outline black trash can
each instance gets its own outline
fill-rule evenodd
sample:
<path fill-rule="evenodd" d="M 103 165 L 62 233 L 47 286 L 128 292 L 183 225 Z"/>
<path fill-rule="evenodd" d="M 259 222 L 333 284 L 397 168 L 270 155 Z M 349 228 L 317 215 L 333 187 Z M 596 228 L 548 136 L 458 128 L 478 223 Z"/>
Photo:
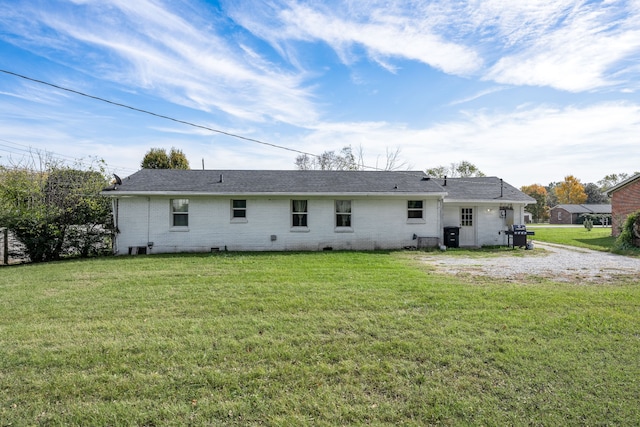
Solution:
<path fill-rule="evenodd" d="M 448 247 L 455 248 L 459 248 L 459 235 L 460 227 L 444 227 L 444 245 Z"/>

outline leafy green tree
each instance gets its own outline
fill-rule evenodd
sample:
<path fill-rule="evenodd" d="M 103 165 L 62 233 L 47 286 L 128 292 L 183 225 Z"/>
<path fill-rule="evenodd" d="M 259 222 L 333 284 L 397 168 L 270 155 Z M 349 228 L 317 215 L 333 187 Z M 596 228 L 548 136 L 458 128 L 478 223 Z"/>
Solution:
<path fill-rule="evenodd" d="M 160 148 L 151 148 L 145 155 L 141 163 L 141 167 L 144 169 L 188 169 L 190 168 L 188 160 L 182 151 L 172 147 L 168 155 L 166 149 Z"/>
<path fill-rule="evenodd" d="M 535 222 L 541 222 L 547 220 L 549 217 L 549 210 L 546 204 L 547 200 L 547 190 L 542 185 L 536 184 L 521 187 L 521 191 L 536 200 L 536 204 L 530 204 L 525 207 L 526 211 L 532 214 L 533 220 Z"/>
<path fill-rule="evenodd" d="M 170 160 L 165 149 L 159 148 L 151 148 L 145 155 L 141 163 L 141 167 L 144 169 L 167 169 L 171 168 Z"/>
<path fill-rule="evenodd" d="M 0 168 L 0 223 L 7 227 L 24 246 L 27 254 L 33 263 L 58 259 L 63 255 L 74 255 L 87 256 L 103 249 L 111 236 L 112 224 L 110 201 L 98 193 L 108 184 L 102 173 L 95 171 L 85 171 L 48 165 L 44 171 L 36 171 L 30 168 L 17 166 Z"/>
<path fill-rule="evenodd" d="M 452 163 L 448 166 L 440 166 L 429 168 L 425 171 L 427 175 L 436 178 L 444 178 L 445 176 L 453 178 L 460 177 L 481 177 L 486 176 L 477 166 L 467 161 L 464 160 L 458 163 Z"/>
<path fill-rule="evenodd" d="M 182 169 L 186 170 L 190 169 L 189 163 L 185 155 L 182 151 L 172 147 L 169 154 L 169 163 L 171 169 Z"/>
<path fill-rule="evenodd" d="M 590 204 L 609 204 L 610 200 L 603 191 L 601 187 L 594 183 L 588 183 L 584 185 L 584 191 L 587 196 L 585 203 Z"/>
<path fill-rule="evenodd" d="M 558 199 L 558 204 L 583 204 L 587 199 L 587 195 L 584 190 L 584 187 L 577 178 L 571 175 L 565 177 L 564 181 L 558 184 L 555 188 L 555 193 Z"/>

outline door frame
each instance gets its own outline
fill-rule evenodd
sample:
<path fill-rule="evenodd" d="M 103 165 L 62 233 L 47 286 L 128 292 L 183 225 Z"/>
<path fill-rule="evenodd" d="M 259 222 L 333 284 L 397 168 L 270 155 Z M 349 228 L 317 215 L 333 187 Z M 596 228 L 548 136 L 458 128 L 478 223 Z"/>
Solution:
<path fill-rule="evenodd" d="M 460 227 L 459 244 L 461 246 L 477 246 L 477 214 L 478 210 L 476 206 L 460 206 L 459 210 Z"/>

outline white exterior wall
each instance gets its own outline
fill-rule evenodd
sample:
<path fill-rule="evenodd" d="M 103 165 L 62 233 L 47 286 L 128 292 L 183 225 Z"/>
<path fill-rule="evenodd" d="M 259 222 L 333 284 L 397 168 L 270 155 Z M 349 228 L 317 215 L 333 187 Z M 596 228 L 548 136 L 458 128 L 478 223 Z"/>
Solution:
<path fill-rule="evenodd" d="M 423 198 L 424 221 L 407 220 L 407 200 L 422 200 L 418 197 L 357 198 L 289 197 L 247 197 L 239 196 L 233 198 L 247 200 L 247 216 L 246 221 L 231 218 L 231 197 L 194 197 L 183 197 L 189 199 L 189 227 L 171 227 L 171 197 L 131 197 L 118 200 L 117 225 L 120 232 L 117 236 L 116 250 L 118 254 L 127 254 L 129 247 L 146 247 L 149 242 L 154 242 L 148 253 L 185 252 L 207 252 L 213 249 L 239 251 L 322 250 L 326 248 L 353 250 L 397 249 L 416 245 L 413 235 L 421 237 L 442 237 L 440 204 L 437 198 Z M 347 229 L 335 227 L 335 200 L 352 200 L 352 227 Z M 291 199 L 308 200 L 308 228 L 292 228 Z"/>
<path fill-rule="evenodd" d="M 460 210 L 462 207 L 469 208 L 473 208 L 474 216 L 474 242 L 471 246 L 484 246 L 507 245 L 507 236 L 503 233 L 510 228 L 509 220 L 500 216 L 500 208 L 503 204 L 487 203 L 462 203 L 457 202 L 453 203 L 445 203 L 443 210 L 443 228 L 448 226 L 459 227 L 461 222 L 460 217 Z M 513 208 L 513 220 L 515 224 L 524 224 L 524 204 L 516 204 L 510 203 L 509 206 Z M 443 229 L 439 233 L 443 236 Z M 463 242 L 459 243 L 464 246 Z"/>

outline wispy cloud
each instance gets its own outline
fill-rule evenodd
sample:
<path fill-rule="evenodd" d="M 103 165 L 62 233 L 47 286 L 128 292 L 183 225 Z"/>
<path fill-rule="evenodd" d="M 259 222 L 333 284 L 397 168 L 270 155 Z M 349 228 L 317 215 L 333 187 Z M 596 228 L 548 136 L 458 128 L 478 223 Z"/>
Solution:
<path fill-rule="evenodd" d="M 533 22 L 530 34 L 523 34 L 519 30 L 513 41 L 513 52 L 506 52 L 486 74 L 487 79 L 509 84 L 522 85 L 548 86 L 572 92 L 587 91 L 613 85 L 625 86 L 625 82 L 619 79 L 620 72 L 629 67 L 632 61 L 637 61 L 640 57 L 640 9 L 636 2 L 614 2 L 578 3 L 569 8 L 561 8 L 563 15 L 554 10 L 543 16 L 533 15 L 523 22 Z M 524 42 L 519 41 L 524 37 Z"/>
<path fill-rule="evenodd" d="M 310 102 L 311 92 L 305 87 L 303 76 L 267 60 L 220 35 L 216 25 L 224 25 L 214 16 L 198 15 L 196 11 L 187 9 L 173 11 L 166 5 L 146 0 L 134 1 L 111 0 L 77 4 L 71 12 L 67 4 L 49 8 L 45 13 L 35 8 L 30 11 L 22 10 L 19 16 L 15 16 L 24 47 L 49 54 L 53 59 L 80 69 L 85 73 L 151 91 L 173 102 L 206 111 L 220 110 L 234 117 L 256 121 L 273 120 L 302 125 L 316 116 L 314 105 Z M 87 54 L 84 61 L 65 61 L 65 57 L 73 56 L 78 46 Z M 64 54 L 57 57 L 50 50 Z M 44 37 L 54 31 L 55 37 Z M 66 44 L 60 45 L 60 39 L 67 40 Z"/>
<path fill-rule="evenodd" d="M 442 37 L 436 30 L 438 16 L 425 15 L 414 7 L 419 5 L 388 2 L 338 2 L 301 4 L 295 1 L 273 3 L 273 9 L 268 10 L 262 9 L 263 15 L 256 15 L 254 5 L 228 5 L 235 19 L 255 34 L 271 42 L 279 51 L 291 53 L 293 49 L 287 43 L 294 41 L 324 42 L 331 47 L 345 64 L 351 64 L 359 59 L 359 51 L 363 50 L 370 59 L 391 71 L 396 69 L 384 58 L 408 59 L 422 62 L 447 73 L 458 75 L 470 74 L 482 67 L 482 60 L 473 49 Z M 267 15 L 278 18 L 275 23 L 265 20 Z"/>
<path fill-rule="evenodd" d="M 464 98 L 455 100 L 450 102 L 447 106 L 453 106 L 462 104 L 470 102 L 481 98 L 488 95 L 502 91 L 508 88 L 504 86 L 496 86 L 491 88 L 483 90 Z"/>
<path fill-rule="evenodd" d="M 235 19 L 258 36 L 270 41 L 280 52 L 290 57 L 296 57 L 293 41 L 322 42 L 330 46 L 345 64 L 350 65 L 365 57 L 391 72 L 397 70 L 393 60 L 401 59 L 421 62 L 448 74 L 465 76 L 474 75 L 500 83 L 515 85 L 547 86 L 566 91 L 586 91 L 634 81 L 639 71 L 631 69 L 640 57 L 640 10 L 637 0 L 590 2 L 579 0 L 560 0 L 552 2 L 541 0 L 521 2 L 494 0 L 479 2 L 422 1 L 318 2 L 299 2 L 291 0 L 269 2 L 269 7 L 256 7 L 254 2 L 228 5 Z"/>

